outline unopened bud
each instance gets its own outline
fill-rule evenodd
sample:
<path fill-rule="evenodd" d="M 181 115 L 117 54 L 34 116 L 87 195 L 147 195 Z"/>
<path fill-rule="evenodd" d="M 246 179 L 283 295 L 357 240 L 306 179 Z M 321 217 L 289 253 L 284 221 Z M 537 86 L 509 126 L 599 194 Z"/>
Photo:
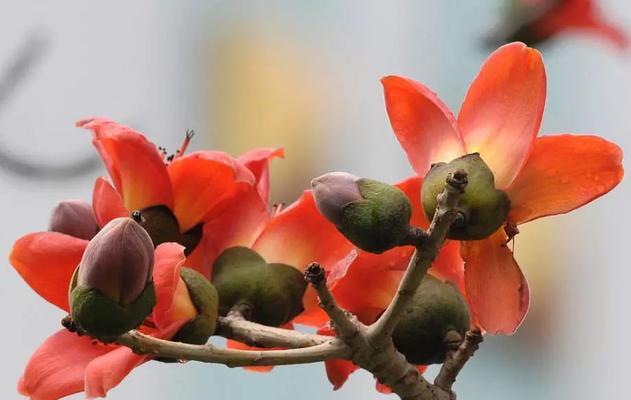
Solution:
<path fill-rule="evenodd" d="M 74 322 L 90 334 L 97 337 L 107 337 L 116 336 L 136 327 L 150 314 L 155 303 L 155 295 L 152 280 L 154 257 L 153 245 L 149 236 L 143 228 L 130 218 L 118 218 L 109 222 L 89 243 L 73 279 L 70 290 L 71 315 Z"/>
<path fill-rule="evenodd" d="M 343 220 L 343 210 L 345 206 L 353 202 L 361 200 L 362 196 L 357 182 L 360 178 L 348 173 L 342 172 L 333 172 L 321 176 L 312 180 L 311 183 L 316 204 L 320 213 L 335 225 L 341 224 Z"/>
<path fill-rule="evenodd" d="M 363 250 L 375 253 L 380 253 L 401 244 L 410 232 L 409 222 L 411 217 L 412 207 L 407 197 L 400 189 L 388 184 L 364 178 L 358 178 L 349 174 L 336 172 L 324 175 L 312 181 L 316 204 L 321 213 L 334 224 L 343 235 L 354 244 Z"/>
<path fill-rule="evenodd" d="M 392 338 L 395 346 L 406 358 L 411 363 L 421 365 L 440 363 L 444 361 L 447 348 L 445 341 L 459 335 L 463 339 L 470 324 L 470 317 L 466 302 L 455 287 L 430 275 L 426 275 L 415 293 L 411 303 L 402 315 L 401 319 L 394 331 Z"/>
<path fill-rule="evenodd" d="M 423 207 L 428 220 L 432 219 L 437 206 L 437 196 L 444 190 L 446 180 L 449 174 L 461 170 L 467 173 L 467 184 L 464 192 L 461 196 L 457 205 L 464 219 L 452 225 L 448 233 L 448 238 L 459 240 L 479 240 L 487 237 L 499 229 L 505 221 L 510 209 L 510 201 L 504 192 L 495 188 L 493 173 L 477 152 L 454 159 L 448 163 L 440 163 L 433 165 L 425 177 L 421 194 Z"/>
<path fill-rule="evenodd" d="M 49 225 L 49 231 L 62 233 L 82 239 L 89 240 L 93 238 L 98 231 L 98 226 L 91 205 L 82 200 L 67 200 L 59 203 L 52 212 Z"/>
<path fill-rule="evenodd" d="M 289 265 L 278 263 L 267 263 L 257 252 L 245 247 L 234 247 L 226 250 L 219 256 L 213 265 L 213 276 L 212 281 L 219 295 L 219 314 L 224 315 L 236 308 L 247 311 L 245 317 L 251 321 L 270 326 L 279 326 L 290 321 L 303 311 L 303 298 L 306 288 L 306 283 L 302 274 L 295 268 Z"/>

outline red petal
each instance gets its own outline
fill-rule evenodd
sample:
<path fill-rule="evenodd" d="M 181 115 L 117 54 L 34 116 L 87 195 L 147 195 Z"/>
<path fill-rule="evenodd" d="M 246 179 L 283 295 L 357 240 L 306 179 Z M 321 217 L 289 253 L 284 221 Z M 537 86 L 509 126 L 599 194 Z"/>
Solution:
<path fill-rule="evenodd" d="M 290 264 L 302 272 L 310 262 L 318 262 L 326 269 L 330 268 L 340 260 L 345 258 L 354 248 L 334 226 L 320 214 L 317 209 L 311 191 L 306 191 L 298 200 L 272 219 L 265 228 L 254 244 L 253 249 L 260 253 L 268 262 L 277 262 Z"/>
<path fill-rule="evenodd" d="M 164 205 L 172 209 L 173 200 L 170 182 L 163 159 L 154 144 L 150 142 L 140 133 L 130 128 L 107 119 L 94 118 L 76 122 L 77 126 L 93 130 L 94 134 L 93 143 L 99 152 L 118 191 L 122 196 L 126 209 L 131 211 L 157 205 Z"/>
<path fill-rule="evenodd" d="M 108 391 L 118 385 L 132 370 L 148 360 L 148 357 L 134 354 L 131 349 L 124 347 L 118 347 L 112 351 L 96 358 L 87 365 L 85 369 L 85 393 L 87 398 L 105 397 Z"/>
<path fill-rule="evenodd" d="M 88 241 L 56 232 L 42 232 L 25 235 L 16 241 L 9 256 L 9 261 L 26 282 L 44 299 L 66 311 L 69 311 L 68 298 L 68 289 L 71 277 L 81 260 Z"/>
<path fill-rule="evenodd" d="M 318 212 L 311 191 L 306 191 L 298 201 L 270 220 L 252 248 L 263 256 L 267 262 L 278 262 L 288 264 L 302 272 L 310 262 L 319 262 L 328 272 L 335 268 L 342 268 L 339 263 L 345 260 L 352 261 L 353 257 L 348 255 L 355 251 L 354 247 L 335 227 Z M 300 323 L 319 324 L 324 316 L 317 304 L 317 300 L 313 289 L 309 287 L 303 299 L 305 311 L 295 320 Z"/>
<path fill-rule="evenodd" d="M 114 218 L 123 217 L 130 215 L 125 207 L 119 193 L 111 185 L 105 178 L 99 177 L 95 182 L 92 204 L 96 219 L 98 224 L 101 228 Z"/>
<path fill-rule="evenodd" d="M 424 86 L 412 80 L 396 76 L 389 76 L 382 79 L 387 112 L 394 132 L 406 153 L 411 164 L 418 175 L 423 176 L 427 173 L 432 163 L 451 160 L 464 154 L 464 146 L 453 115 L 434 93 Z"/>
<path fill-rule="evenodd" d="M 325 367 L 328 378 L 332 385 L 334 390 L 337 390 L 342 387 L 352 373 L 358 369 L 358 367 L 350 361 L 346 360 L 330 360 L 325 362 Z M 317 334 L 331 336 L 335 336 L 335 332 L 328 323 L 326 325 L 322 326 L 317 330 Z"/>
<path fill-rule="evenodd" d="M 163 243 L 156 248 L 153 276 L 156 293 L 156 305 L 153 311 L 153 320 L 159 330 L 168 330 L 172 324 L 182 325 L 196 315 L 196 310 L 192 304 L 185 285 L 180 278 L 180 271 L 185 262 L 184 247 L 176 243 Z M 176 295 L 184 290 L 183 296 Z"/>
<path fill-rule="evenodd" d="M 175 159 L 167 169 L 173 186 L 174 202 L 174 212 L 179 222 L 181 231 L 185 232 L 201 222 L 205 221 L 219 211 L 218 205 L 235 195 L 240 183 L 244 182 L 253 185 L 254 178 L 251 172 L 228 155 L 221 152 L 201 151 Z"/>
<path fill-rule="evenodd" d="M 485 240 L 462 242 L 461 249 L 462 256 L 465 261 L 465 284 L 471 311 L 475 318 L 489 334 L 513 334 L 521 323 L 527 313 L 529 305 L 529 291 L 527 282 L 512 254 L 506 245 L 506 236 L 502 228 Z"/>
<path fill-rule="evenodd" d="M 533 29 L 539 37 L 550 37 L 567 29 L 577 28 L 586 30 L 598 34 L 618 47 L 622 49 L 626 48 L 629 43 L 628 39 L 622 30 L 614 26 L 602 17 L 593 0 L 574 0 L 559 2 L 558 6 L 553 7 L 538 20 L 533 25 Z"/>
<path fill-rule="evenodd" d="M 511 211 L 509 219 L 516 223 L 522 223 L 545 216 L 566 213 L 592 201 L 613 189 L 621 180 L 624 174 L 622 163 L 623 152 L 617 145 L 595 136 L 558 135 L 541 137 L 536 140 L 532 154 L 507 192 L 511 201 Z"/>
<path fill-rule="evenodd" d="M 526 160 L 539 129 L 544 108 L 546 93 L 546 76 L 544 66 L 539 52 L 526 46 L 522 43 L 513 43 L 501 47 L 489 57 L 471 86 L 464 101 L 458 120 L 467 153 L 479 152 L 484 160 L 494 172 L 496 185 L 500 188 L 508 187 Z"/>
<path fill-rule="evenodd" d="M 272 158 L 278 157 L 283 158 L 284 156 L 284 149 L 280 148 L 273 149 L 269 148 L 262 148 L 258 149 L 254 149 L 242 155 L 238 159 L 239 162 L 244 165 L 254 174 L 259 194 L 267 206 L 269 202 L 270 181 L 269 176 L 269 163 Z"/>
<path fill-rule="evenodd" d="M 118 348 L 117 347 L 98 343 L 92 343 L 92 339 L 85 336 L 81 337 L 64 329 L 59 331 L 48 338 L 35 352 L 30 358 L 18 385 L 18 389 L 20 393 L 34 400 L 54 400 L 84 390 L 85 369 L 92 361 Z"/>
<path fill-rule="evenodd" d="M 250 187 L 245 191 L 233 198 L 220 214 L 215 216 L 204 225 L 203 243 L 205 247 L 204 254 L 197 254 L 197 248 L 189 258 L 194 257 L 193 264 L 201 268 L 200 272 L 206 276 L 210 276 L 211 265 L 218 256 L 227 248 L 237 246 L 243 246 L 250 247 L 260 235 L 270 218 L 268 209 L 255 187 Z"/>

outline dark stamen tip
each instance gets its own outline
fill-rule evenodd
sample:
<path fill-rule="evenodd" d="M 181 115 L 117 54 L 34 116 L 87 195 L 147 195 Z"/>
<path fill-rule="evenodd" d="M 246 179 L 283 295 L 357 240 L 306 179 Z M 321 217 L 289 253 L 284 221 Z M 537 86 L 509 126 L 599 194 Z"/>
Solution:
<path fill-rule="evenodd" d="M 137 222 L 141 222 L 142 220 L 142 215 L 141 211 L 137 210 L 136 210 L 131 213 L 131 217 Z"/>

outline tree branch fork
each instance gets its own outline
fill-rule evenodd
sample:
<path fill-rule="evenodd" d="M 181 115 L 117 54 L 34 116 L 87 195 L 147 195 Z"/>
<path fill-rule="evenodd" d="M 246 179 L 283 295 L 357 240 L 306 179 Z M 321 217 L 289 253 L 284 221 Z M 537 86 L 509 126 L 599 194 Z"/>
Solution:
<path fill-rule="evenodd" d="M 304 278 L 315 288 L 322 308 L 327 314 L 336 333 L 335 337 L 304 333 L 292 330 L 266 326 L 245 320 L 239 312 L 232 312 L 218 320 L 217 335 L 236 340 L 251 346 L 267 348 L 271 350 L 241 350 L 218 347 L 211 344 L 195 345 L 159 339 L 134 330 L 122 335 L 115 340 L 117 344 L 128 347 L 138 354 L 188 361 L 195 361 L 225 365 L 229 367 L 297 365 L 340 359 L 349 360 L 371 373 L 383 384 L 388 385 L 402 400 L 454 400 L 456 395 L 451 390 L 458 374 L 477 349 L 483 338 L 478 328 L 468 331 L 464 339 L 456 331 L 450 331 L 445 339 L 446 358 L 433 384 L 429 382 L 395 348 L 392 339 L 392 334 L 400 319 L 441 248 L 451 225 L 461 217 L 457 203 L 467 184 L 467 174 L 463 171 L 456 171 L 447 177 L 444 191 L 438 197 L 438 207 L 428 230 L 416 235 L 415 250 L 393 300 L 378 320 L 369 326 L 363 324 L 353 315 L 339 307 L 327 286 L 324 268 L 315 263 L 308 266 Z"/>

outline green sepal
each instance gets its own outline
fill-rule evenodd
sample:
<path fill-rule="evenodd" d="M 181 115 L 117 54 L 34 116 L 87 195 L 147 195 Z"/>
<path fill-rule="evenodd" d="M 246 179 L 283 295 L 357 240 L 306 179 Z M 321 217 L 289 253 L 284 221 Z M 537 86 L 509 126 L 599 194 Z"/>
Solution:
<path fill-rule="evenodd" d="M 469 311 L 466 302 L 456 288 L 428 274 L 423 280 L 416 291 L 412 302 L 403 313 L 400 321 L 393 333 L 393 341 L 395 346 L 406 358 L 410 363 L 421 365 L 440 363 L 444 361 L 446 349 L 444 340 L 448 331 L 457 331 L 463 338 L 470 325 Z"/>
<path fill-rule="evenodd" d="M 468 183 L 464 193 L 459 199 L 458 206 L 463 212 L 464 222 L 452 225 L 448 233 L 447 238 L 458 240 L 479 240 L 487 237 L 499 229 L 505 221 L 510 210 L 510 202 L 508 196 L 502 191 L 495 188 L 493 173 L 477 152 L 454 159 L 448 163 L 435 163 L 425 177 L 421 193 L 423 208 L 428 220 L 432 219 L 437 206 L 437 196 L 444 190 L 447 175 L 460 169 L 467 172 Z"/>
<path fill-rule="evenodd" d="M 344 206 L 342 222 L 337 226 L 341 233 L 354 244 L 363 250 L 374 253 L 381 253 L 400 244 L 408 234 L 410 228 L 409 223 L 412 213 L 412 207 L 406 195 L 397 187 L 385 183 L 363 178 L 357 181 L 358 187 L 364 199 L 352 202 Z"/>
<path fill-rule="evenodd" d="M 128 306 L 123 306 L 104 295 L 99 290 L 77 285 L 77 267 L 71 281 L 69 296 L 72 320 L 80 330 L 84 331 L 91 336 L 107 342 L 141 325 L 145 318 L 150 315 L 156 303 L 155 291 L 153 282 L 149 282 L 136 301 Z"/>
<path fill-rule="evenodd" d="M 201 273 L 189 268 L 182 268 L 180 272 L 180 276 L 187 286 L 191 300 L 198 312 L 197 316 L 182 327 L 171 340 L 176 341 L 193 344 L 205 344 L 211 335 L 215 332 L 218 314 L 218 294 L 216 289 Z"/>
<path fill-rule="evenodd" d="M 306 288 L 306 283 L 301 273 L 292 266 L 279 263 L 267 263 L 257 252 L 245 247 L 234 247 L 226 250 L 219 256 L 213 265 L 213 274 L 212 281 L 219 295 L 219 315 L 225 315 L 236 306 L 248 310 L 247 318 L 251 321 L 270 326 L 279 326 L 291 320 L 304 310 L 302 301 Z"/>

